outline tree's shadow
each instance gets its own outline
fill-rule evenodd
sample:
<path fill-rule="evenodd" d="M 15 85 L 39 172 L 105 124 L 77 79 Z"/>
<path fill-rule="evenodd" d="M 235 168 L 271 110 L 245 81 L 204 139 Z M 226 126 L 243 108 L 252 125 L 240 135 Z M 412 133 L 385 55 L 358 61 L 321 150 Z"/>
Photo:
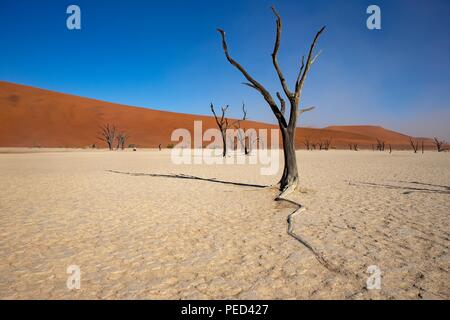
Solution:
<path fill-rule="evenodd" d="M 382 184 L 367 182 L 349 182 L 350 185 L 357 186 L 362 186 L 377 187 L 391 189 L 404 190 L 403 194 L 410 194 L 415 192 L 422 193 L 430 193 L 445 194 L 450 195 L 450 186 L 437 185 L 433 184 L 425 183 L 414 181 L 398 181 L 399 183 L 412 184 L 420 186 L 420 187 L 402 186 L 394 185 Z M 425 188 L 427 187 L 431 187 L 433 188 Z M 423 188 L 422 186 L 427 186 Z"/>
<path fill-rule="evenodd" d="M 216 183 L 223 184 L 240 186 L 260 188 L 265 188 L 270 187 L 266 185 L 252 184 L 243 183 L 228 181 L 218 180 L 215 178 L 204 178 L 190 175 L 180 174 L 162 174 L 140 173 L 124 172 L 112 170 L 105 170 L 108 172 L 119 174 L 129 175 L 134 176 L 139 176 L 158 177 L 178 179 L 196 180 Z"/>

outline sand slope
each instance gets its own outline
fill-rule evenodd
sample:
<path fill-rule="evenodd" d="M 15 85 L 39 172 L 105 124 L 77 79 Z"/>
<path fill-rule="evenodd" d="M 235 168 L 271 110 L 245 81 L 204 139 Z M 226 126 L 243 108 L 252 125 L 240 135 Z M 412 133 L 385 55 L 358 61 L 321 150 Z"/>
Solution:
<path fill-rule="evenodd" d="M 182 114 L 127 106 L 111 103 L 5 82 L 0 82 L 0 147 L 85 147 L 95 144 L 101 147 L 106 147 L 97 137 L 100 125 L 107 123 L 114 123 L 131 136 L 128 144 L 134 144 L 144 147 L 157 147 L 160 143 L 164 147 L 171 143 L 170 138 L 172 131 L 178 128 L 185 128 L 192 132 L 194 120 L 203 120 L 203 130 L 215 127 L 214 119 L 206 116 Z M 306 137 L 314 143 L 332 138 L 334 147 L 347 148 L 348 143 L 357 143 L 361 146 L 370 147 L 379 137 L 397 148 L 409 148 L 409 137 L 401 134 L 378 127 L 374 131 L 372 126 L 348 127 L 337 126 L 323 129 L 301 128 L 297 130 L 296 144 L 298 148 L 304 148 L 303 141 Z M 258 122 L 247 121 L 243 124 L 243 128 L 276 128 L 275 126 Z M 426 140 L 427 147 L 432 147 L 430 141 Z M 205 113 L 209 112 L 208 106 L 205 106 Z"/>

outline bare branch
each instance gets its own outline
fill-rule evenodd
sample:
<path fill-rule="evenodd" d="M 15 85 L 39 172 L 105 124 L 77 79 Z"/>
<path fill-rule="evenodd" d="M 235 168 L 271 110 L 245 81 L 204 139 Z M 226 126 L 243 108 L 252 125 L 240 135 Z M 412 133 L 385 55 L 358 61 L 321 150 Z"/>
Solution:
<path fill-rule="evenodd" d="M 272 61 L 277 73 L 281 84 L 286 95 L 289 99 L 293 98 L 293 94 L 289 89 L 286 83 L 286 81 L 279 65 L 277 57 L 279 49 L 281 37 L 282 27 L 282 21 L 280 16 L 276 10 L 274 6 L 271 7 L 271 8 L 276 17 L 276 22 L 277 30 L 275 43 L 274 48 L 272 55 Z"/>
<path fill-rule="evenodd" d="M 243 116 L 242 120 L 245 121 L 247 117 L 247 111 L 245 107 L 245 103 L 243 102 L 242 106 Z"/>
<path fill-rule="evenodd" d="M 296 98 L 299 98 L 304 82 L 309 71 L 312 63 L 313 56 L 313 52 L 316 45 L 318 39 L 322 33 L 325 29 L 324 25 L 317 33 L 311 45 L 306 63 L 303 72 L 301 76 L 300 75 L 296 84 L 295 94 Z"/>
<path fill-rule="evenodd" d="M 318 54 L 315 55 L 311 61 L 311 64 L 315 63 L 319 56 L 321 55 L 322 51 L 321 49 Z"/>
<path fill-rule="evenodd" d="M 281 110 L 280 110 L 283 116 L 284 116 L 286 107 L 285 101 L 284 100 L 279 92 L 276 93 L 276 94 L 280 102 L 281 108 Z"/>
<path fill-rule="evenodd" d="M 268 91 L 257 81 L 252 77 L 249 74 L 240 64 L 231 57 L 228 51 L 228 47 L 227 45 L 225 32 L 221 28 L 216 30 L 221 34 L 222 40 L 222 44 L 225 55 L 227 59 L 233 66 L 239 70 L 250 83 L 263 97 L 269 105 L 272 111 L 278 120 L 281 125 L 286 128 L 287 127 L 287 123 L 284 117 L 281 113 L 277 105 Z"/>
<path fill-rule="evenodd" d="M 299 84 L 303 71 L 305 66 L 304 61 L 305 56 L 303 55 L 302 57 L 301 66 L 296 82 L 296 89 L 297 91 L 298 82 Z"/>
<path fill-rule="evenodd" d="M 257 89 L 253 84 L 244 82 L 241 84 L 243 84 L 257 90 Z"/>
<path fill-rule="evenodd" d="M 310 107 L 302 109 L 299 110 L 299 114 L 298 114 L 299 116 L 304 113 L 307 112 L 311 111 L 315 109 L 315 106 L 311 106 L 313 107 Z"/>

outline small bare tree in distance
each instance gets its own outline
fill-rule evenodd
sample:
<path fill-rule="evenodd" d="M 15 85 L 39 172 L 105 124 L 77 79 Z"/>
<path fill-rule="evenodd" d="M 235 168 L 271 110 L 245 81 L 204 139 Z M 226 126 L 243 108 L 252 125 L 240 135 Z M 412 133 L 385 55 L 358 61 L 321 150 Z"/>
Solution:
<path fill-rule="evenodd" d="M 443 148 L 446 143 L 444 140 L 440 140 L 436 137 L 434 137 L 434 143 L 436 147 L 438 152 L 440 152 L 444 151 L 444 148 Z"/>
<path fill-rule="evenodd" d="M 417 153 L 419 142 L 416 138 L 414 141 L 411 137 L 410 140 L 410 144 L 415 154 L 416 153 Z"/>
<path fill-rule="evenodd" d="M 113 144 L 116 137 L 116 126 L 114 125 L 106 124 L 100 126 L 100 130 L 99 134 L 98 139 L 105 142 L 108 146 L 109 150 L 113 150 Z"/>
<path fill-rule="evenodd" d="M 311 147 L 311 143 L 309 139 L 310 138 L 305 138 L 304 142 L 303 143 L 305 146 L 307 150 L 311 150 L 312 149 Z"/>
<path fill-rule="evenodd" d="M 223 151 L 222 156 L 226 158 L 227 149 L 226 136 L 226 132 L 228 128 L 228 120 L 229 119 L 225 118 L 225 114 L 228 108 L 228 104 L 226 107 L 222 107 L 221 109 L 222 113 L 220 119 L 217 115 L 214 109 L 214 107 L 212 103 L 210 105 L 211 109 L 216 121 L 216 123 L 221 133 L 223 145 Z"/>
<path fill-rule="evenodd" d="M 282 29 L 282 19 L 273 5 L 272 10 L 276 18 L 276 37 L 272 57 L 272 61 L 285 95 L 289 101 L 290 107 L 290 111 L 289 120 L 285 116 L 286 104 L 280 93 L 277 91 L 277 97 L 279 101 L 279 107 L 267 89 L 250 75 L 243 66 L 233 59 L 229 53 L 225 33 L 223 29 L 217 29 L 222 38 L 222 44 L 225 55 L 229 63 L 241 72 L 248 82 L 245 84 L 259 92 L 267 103 L 277 119 L 282 136 L 284 156 L 284 168 L 282 176 L 279 182 L 279 189 L 283 193 L 289 189 L 292 191 L 297 187 L 299 178 L 295 150 L 295 135 L 298 117 L 303 113 L 314 109 L 313 108 L 299 109 L 302 90 L 306 77 L 310 70 L 311 66 L 317 59 L 319 55 L 314 55 L 314 49 L 319 38 L 325 28 L 324 26 L 318 31 L 310 47 L 306 62 L 303 57 L 302 62 L 295 84 L 295 89 L 293 92 L 289 89 L 278 62 L 278 53 L 280 44 Z"/>
<path fill-rule="evenodd" d="M 245 133 L 245 128 L 241 128 L 241 121 L 245 121 L 247 118 L 247 111 L 245 107 L 245 103 L 243 103 L 242 106 L 243 115 L 242 120 L 237 120 L 234 125 L 234 127 L 238 130 L 237 133 L 237 137 L 239 142 L 241 146 L 244 150 L 244 155 L 249 155 L 250 152 L 249 145 L 253 142 L 249 141 L 252 137 L 247 137 Z"/>
<path fill-rule="evenodd" d="M 120 132 L 117 136 L 116 138 L 117 142 L 117 151 L 120 147 L 120 149 L 124 150 L 126 142 L 129 138 L 129 136 L 124 132 Z"/>
<path fill-rule="evenodd" d="M 377 150 L 382 151 L 386 150 L 385 149 L 385 141 L 383 141 L 379 139 L 377 139 Z"/>
<path fill-rule="evenodd" d="M 325 150 L 329 150 L 329 149 L 331 146 L 332 139 L 331 138 L 329 139 L 324 140 L 324 148 Z"/>

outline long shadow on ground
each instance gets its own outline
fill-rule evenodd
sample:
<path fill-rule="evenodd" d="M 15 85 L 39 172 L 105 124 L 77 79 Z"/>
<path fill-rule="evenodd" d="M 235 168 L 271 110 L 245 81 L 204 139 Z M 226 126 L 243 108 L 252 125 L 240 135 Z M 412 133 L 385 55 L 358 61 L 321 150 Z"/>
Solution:
<path fill-rule="evenodd" d="M 270 186 L 255 184 L 251 184 L 243 183 L 228 181 L 218 180 L 214 178 L 204 178 L 190 175 L 180 174 L 162 174 L 140 173 L 124 172 L 112 170 L 105 170 L 112 173 L 129 175 L 134 176 L 140 176 L 159 177 L 179 179 L 196 180 L 204 181 L 222 184 L 241 186 L 260 188 L 266 188 Z"/>
<path fill-rule="evenodd" d="M 420 186 L 434 187 L 432 188 L 418 187 L 402 186 L 385 184 L 381 184 L 368 182 L 351 182 L 350 180 L 349 184 L 355 186 L 362 186 L 377 187 L 389 189 L 393 189 L 404 190 L 403 194 L 410 194 L 415 192 L 426 193 L 430 193 L 445 194 L 450 195 L 450 186 L 435 185 L 433 184 L 425 183 L 414 181 L 397 181 L 400 183 L 412 184 Z"/>

